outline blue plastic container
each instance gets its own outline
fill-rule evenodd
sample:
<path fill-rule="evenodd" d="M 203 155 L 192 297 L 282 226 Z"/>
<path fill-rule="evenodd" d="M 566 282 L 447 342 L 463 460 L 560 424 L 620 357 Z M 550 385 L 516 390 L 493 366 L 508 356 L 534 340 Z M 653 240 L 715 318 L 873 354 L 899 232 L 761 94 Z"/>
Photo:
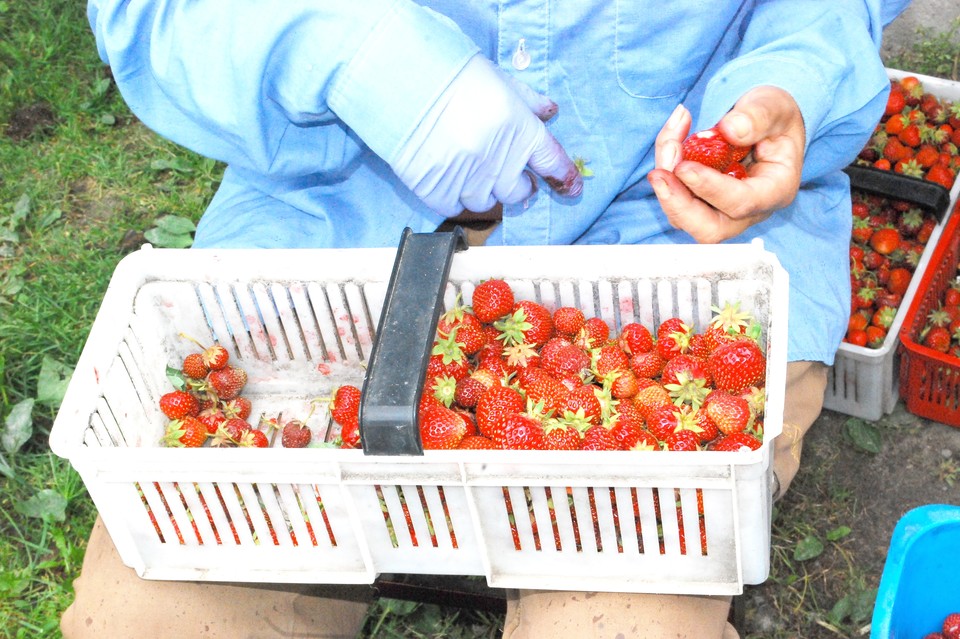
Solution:
<path fill-rule="evenodd" d="M 952 612 L 960 612 L 960 506 L 948 505 L 925 505 L 907 512 L 896 525 L 883 571 L 873 614 L 871 639 L 921 639 L 928 633 L 940 630 L 945 617 Z"/>

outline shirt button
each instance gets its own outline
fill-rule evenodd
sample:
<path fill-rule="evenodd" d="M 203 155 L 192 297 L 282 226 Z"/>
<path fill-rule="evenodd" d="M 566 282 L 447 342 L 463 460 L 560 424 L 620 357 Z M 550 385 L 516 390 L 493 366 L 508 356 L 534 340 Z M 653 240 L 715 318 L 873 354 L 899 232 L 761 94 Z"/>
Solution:
<path fill-rule="evenodd" d="M 526 48 L 525 40 L 524 38 L 520 38 L 515 52 L 512 59 L 512 65 L 516 70 L 521 71 L 527 68 L 530 64 L 531 58 Z"/>

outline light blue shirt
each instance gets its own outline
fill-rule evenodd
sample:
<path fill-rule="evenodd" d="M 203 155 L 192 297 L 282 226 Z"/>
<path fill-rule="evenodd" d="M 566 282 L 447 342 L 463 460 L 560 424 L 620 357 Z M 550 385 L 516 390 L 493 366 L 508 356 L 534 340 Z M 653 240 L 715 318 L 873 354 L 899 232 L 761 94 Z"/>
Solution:
<path fill-rule="evenodd" d="M 908 1 L 782 0 L 743 2 L 608 0 L 423 1 L 395 0 L 244 2 L 221 3 L 180 0 L 88 0 L 88 15 L 102 56 L 134 114 L 158 133 L 199 153 L 227 163 L 224 181 L 198 226 L 195 247 L 309 247 L 396 246 L 404 227 L 427 233 L 443 221 L 403 186 L 386 164 L 454 76 L 478 52 L 556 102 L 561 110 L 547 126 L 571 156 L 586 158 L 593 173 L 577 200 L 555 197 L 545 185 L 525 206 L 505 206 L 504 220 L 487 243 L 522 244 L 691 243 L 690 236 L 670 228 L 645 178 L 654 165 L 653 142 L 671 112 L 681 101 L 694 115 L 694 130 L 712 126 L 747 90 L 760 85 L 780 86 L 794 97 L 804 117 L 807 143 L 801 190 L 793 203 L 731 242 L 761 238 L 790 274 L 789 359 L 831 362 L 845 330 L 850 304 L 848 249 L 851 217 L 848 180 L 841 171 L 861 149 L 882 114 L 889 85 L 878 51 L 883 27 L 904 9 Z M 522 38 L 530 64 L 518 70 L 512 60 Z"/>

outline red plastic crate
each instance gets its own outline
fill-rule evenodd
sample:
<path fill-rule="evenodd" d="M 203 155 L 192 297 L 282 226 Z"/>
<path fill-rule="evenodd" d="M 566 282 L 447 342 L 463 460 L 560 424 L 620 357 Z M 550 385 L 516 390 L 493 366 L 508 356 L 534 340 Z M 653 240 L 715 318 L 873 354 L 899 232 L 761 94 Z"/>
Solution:
<path fill-rule="evenodd" d="M 917 292 L 910 305 L 900 332 L 900 394 L 908 411 L 916 415 L 960 428 L 960 358 L 936 351 L 921 344 L 920 337 L 928 315 L 939 305 L 948 286 L 958 275 L 958 260 L 960 256 L 960 217 L 957 206 L 948 220 L 931 256 L 929 266 L 921 278 Z"/>

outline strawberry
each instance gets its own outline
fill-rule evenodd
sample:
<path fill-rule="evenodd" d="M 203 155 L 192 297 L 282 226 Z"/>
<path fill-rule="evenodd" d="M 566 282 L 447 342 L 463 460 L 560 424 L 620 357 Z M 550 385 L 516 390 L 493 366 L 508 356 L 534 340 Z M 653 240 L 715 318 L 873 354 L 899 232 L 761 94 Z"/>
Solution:
<path fill-rule="evenodd" d="M 609 428 L 602 424 L 589 426 L 584 433 L 581 445 L 581 450 L 618 450 L 619 446 L 616 438 Z"/>
<path fill-rule="evenodd" d="M 200 411 L 199 404 L 196 398 L 191 394 L 185 391 L 175 390 L 162 395 L 159 401 L 159 407 L 163 414 L 172 420 L 178 420 L 188 416 L 196 416 Z"/>
<path fill-rule="evenodd" d="M 521 412 L 525 409 L 525 401 L 523 395 L 516 388 L 502 386 L 498 384 L 487 390 L 478 400 L 475 413 L 478 427 L 481 434 L 491 439 L 500 446 L 503 442 L 503 423 L 509 414 Z"/>
<path fill-rule="evenodd" d="M 483 323 L 490 323 L 511 313 L 514 306 L 514 294 L 509 284 L 501 279 L 489 279 L 478 284 L 473 293 L 472 300 L 472 306 L 475 316 Z"/>
<path fill-rule="evenodd" d="M 216 432 L 212 437 L 211 444 L 216 447 L 228 447 L 238 445 L 243 439 L 245 434 L 252 429 L 251 425 L 246 421 L 238 418 L 231 418 L 224 421 Z"/>
<path fill-rule="evenodd" d="M 488 450 L 497 448 L 496 444 L 490 439 L 481 435 L 466 435 L 461 440 L 457 447 L 458 449 L 471 450 Z"/>
<path fill-rule="evenodd" d="M 681 156 L 683 160 L 696 162 L 722 172 L 734 161 L 734 154 L 733 147 L 724 137 L 717 127 L 708 129 L 691 134 L 681 144 Z"/>
<path fill-rule="evenodd" d="M 760 448 L 762 444 L 759 439 L 745 432 L 736 432 L 724 436 L 716 441 L 709 449 L 716 451 L 733 452 L 741 450 L 745 447 L 751 450 L 756 450 Z"/>
<path fill-rule="evenodd" d="M 561 404 L 558 412 L 565 417 L 568 413 L 582 417 L 585 421 L 591 424 L 600 423 L 602 408 L 600 400 L 597 396 L 597 391 L 595 385 L 589 384 L 580 386 L 568 392 Z"/>
<path fill-rule="evenodd" d="M 250 429 L 244 433 L 238 443 L 239 447 L 248 447 L 265 448 L 269 447 L 269 441 L 266 435 L 263 431 L 255 429 Z"/>
<path fill-rule="evenodd" d="M 942 326 L 930 326 L 922 338 L 922 344 L 938 352 L 945 353 L 950 349 L 951 341 L 951 336 L 948 329 Z"/>
<path fill-rule="evenodd" d="M 639 391 L 639 384 L 638 379 L 633 371 L 627 368 L 610 373 L 607 377 L 610 382 L 610 393 L 613 398 L 620 400 L 631 398 L 635 396 Z"/>
<path fill-rule="evenodd" d="M 340 447 L 346 449 L 352 449 L 359 448 L 361 444 L 361 441 L 358 422 L 355 422 L 341 425 L 340 440 Z"/>
<path fill-rule="evenodd" d="M 479 400 L 480 396 L 489 388 L 498 382 L 496 376 L 489 369 L 477 368 L 465 377 L 457 381 L 454 396 L 456 403 L 463 408 L 474 408 Z"/>
<path fill-rule="evenodd" d="M 195 417 L 188 415 L 180 419 L 175 419 L 169 422 L 167 426 L 161 443 L 166 446 L 175 447 L 201 447 L 207 439 L 207 431 L 206 426 Z"/>
<path fill-rule="evenodd" d="M 580 309 L 573 307 L 560 307 L 554 311 L 553 316 L 554 325 L 557 333 L 568 338 L 574 338 L 584 326 L 585 322 L 585 317 L 583 313 Z"/>
<path fill-rule="evenodd" d="M 652 384 L 640 389 L 637 394 L 633 397 L 633 403 L 640 411 L 645 421 L 649 422 L 651 417 L 658 408 L 664 406 L 675 409 L 672 399 L 668 390 L 658 384 Z"/>
<path fill-rule="evenodd" d="M 942 633 L 946 639 L 960 639 L 960 612 L 954 612 L 947 615 L 942 626 Z"/>
<path fill-rule="evenodd" d="M 637 353 L 630 358 L 630 367 L 638 378 L 654 378 L 660 375 L 666 361 L 659 354 L 655 348 L 647 352 Z"/>
<path fill-rule="evenodd" d="M 689 346 L 689 339 L 693 332 L 692 328 L 679 318 L 674 317 L 666 320 L 657 327 L 656 338 L 656 348 L 659 355 L 664 361 L 668 360 L 676 355 L 687 351 Z"/>
<path fill-rule="evenodd" d="M 211 389 L 219 399 L 224 401 L 236 398 L 241 392 L 247 381 L 247 373 L 241 368 L 227 365 L 219 369 L 212 369 L 206 379 L 207 383 Z"/>
<path fill-rule="evenodd" d="M 902 112 L 906 105 L 906 101 L 904 93 L 902 89 L 898 87 L 892 87 L 888 95 L 887 102 L 885 109 L 885 116 L 891 116 Z"/>
<path fill-rule="evenodd" d="M 874 231 L 870 238 L 869 245 L 875 251 L 881 255 L 889 255 L 899 247 L 901 243 L 901 237 L 899 232 L 894 228 L 879 228 Z"/>
<path fill-rule="evenodd" d="M 671 403 L 655 407 L 645 414 L 645 419 L 647 428 L 657 439 L 661 441 L 665 440 L 667 436 L 676 431 L 682 429 L 680 426 L 680 409 Z"/>
<path fill-rule="evenodd" d="M 722 171 L 724 174 L 739 180 L 747 178 L 748 174 L 746 168 L 739 162 L 732 162 Z"/>
<path fill-rule="evenodd" d="M 495 326 L 501 331 L 501 339 L 506 346 L 523 343 L 535 348 L 542 346 L 554 335 L 555 330 L 551 313 L 542 305 L 526 299 L 515 303 L 512 313 L 507 317 L 496 322 Z"/>
<path fill-rule="evenodd" d="M 505 449 L 513 450 L 544 450 L 544 430 L 540 420 L 526 413 L 512 413 L 506 417 L 503 423 L 503 437 Z"/>
<path fill-rule="evenodd" d="M 226 417 L 237 417 L 241 419 L 246 419 L 250 416 L 252 409 L 252 404 L 249 399 L 239 396 L 222 403 L 222 408 L 223 412 Z"/>
<path fill-rule="evenodd" d="M 210 407 L 200 412 L 197 417 L 206 427 L 209 435 L 214 435 L 227 418 L 226 417 L 221 409 L 217 407 Z"/>
<path fill-rule="evenodd" d="M 939 163 L 937 163 L 930 167 L 924 177 L 927 180 L 941 185 L 948 189 L 948 190 L 952 188 L 955 178 L 954 173 L 947 167 Z"/>
<path fill-rule="evenodd" d="M 585 320 L 583 327 L 576 336 L 575 343 L 586 349 L 603 346 L 609 340 L 610 334 L 610 328 L 602 318 L 594 317 Z"/>
<path fill-rule="evenodd" d="M 204 379 L 208 373 L 209 369 L 203 358 L 202 353 L 191 353 L 184 357 L 181 367 L 181 371 L 188 377 L 195 379 Z"/>
<path fill-rule="evenodd" d="M 689 430 L 679 430 L 668 435 L 663 441 L 665 449 L 671 451 L 695 451 L 700 449 L 699 441 L 695 433 Z"/>
<path fill-rule="evenodd" d="M 465 422 L 454 410 L 441 406 L 435 406 L 424 412 L 419 419 L 419 430 L 422 444 L 424 449 L 437 450 L 447 450 L 457 448 L 467 431 Z"/>
<path fill-rule="evenodd" d="M 602 379 L 610 375 L 610 374 L 628 370 L 630 366 L 629 357 L 620 347 L 618 343 L 612 342 L 593 350 L 591 365 L 591 369 L 595 376 Z"/>
<path fill-rule="evenodd" d="M 334 391 L 333 398 L 329 406 L 330 415 L 335 422 L 341 426 L 353 426 L 358 425 L 360 400 L 361 400 L 361 390 L 355 386 L 346 384 L 340 386 Z"/>
<path fill-rule="evenodd" d="M 304 448 L 312 441 L 312 432 L 301 420 L 293 419 L 284 424 L 281 434 L 281 443 L 284 448 Z"/>
<path fill-rule="evenodd" d="M 570 391 L 561 381 L 543 369 L 533 368 L 526 371 L 523 377 L 518 380 L 527 399 L 535 403 L 542 403 L 544 412 L 555 414 L 564 403 Z"/>
<path fill-rule="evenodd" d="M 740 338 L 725 343 L 717 347 L 709 356 L 707 360 L 707 367 L 713 379 L 716 388 L 733 392 L 738 392 L 745 388 L 756 385 L 761 385 L 765 376 L 766 364 L 765 356 L 756 342 L 748 338 Z"/>
<path fill-rule="evenodd" d="M 721 390 L 715 390 L 708 395 L 704 403 L 703 409 L 708 417 L 717 427 L 719 431 L 725 435 L 745 431 L 753 425 L 754 417 L 747 401 L 740 396 L 731 394 Z"/>
<path fill-rule="evenodd" d="M 651 351 L 653 348 L 653 338 L 649 330 L 643 325 L 639 323 L 633 322 L 623 326 L 618 337 L 618 342 L 622 350 L 629 355 L 634 355 Z"/>
<path fill-rule="evenodd" d="M 582 439 L 580 434 L 576 428 L 569 424 L 567 420 L 549 420 L 543 427 L 542 448 L 545 450 L 580 450 L 582 445 Z"/>

